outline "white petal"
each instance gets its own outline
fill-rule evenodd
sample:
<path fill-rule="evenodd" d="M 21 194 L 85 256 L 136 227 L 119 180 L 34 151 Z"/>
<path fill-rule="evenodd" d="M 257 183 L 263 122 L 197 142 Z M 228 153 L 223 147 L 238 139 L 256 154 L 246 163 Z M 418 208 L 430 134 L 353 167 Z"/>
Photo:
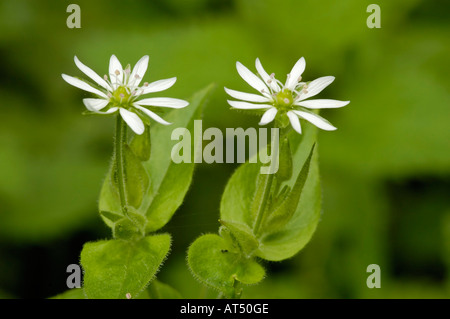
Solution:
<path fill-rule="evenodd" d="M 113 107 L 111 108 L 106 111 L 102 112 L 103 111 L 97 111 L 93 110 L 91 111 L 97 114 L 103 114 L 101 115 L 111 114 L 115 112 L 120 108 L 117 107 Z"/>
<path fill-rule="evenodd" d="M 138 86 L 144 76 L 147 69 L 149 60 L 149 56 L 145 55 L 137 62 L 132 71 L 130 77 L 130 81 L 134 86 Z"/>
<path fill-rule="evenodd" d="M 120 108 L 120 113 L 123 119 L 128 125 L 136 134 L 140 135 L 144 132 L 145 128 L 145 127 L 142 121 L 139 117 L 138 115 L 123 108 Z"/>
<path fill-rule="evenodd" d="M 301 57 L 296 63 L 292 69 L 286 82 L 286 89 L 287 87 L 290 91 L 294 90 L 296 86 L 299 81 L 299 78 L 305 70 L 306 64 L 304 57 Z"/>
<path fill-rule="evenodd" d="M 233 108 L 240 109 L 265 109 L 273 107 L 272 105 L 264 104 L 256 104 L 245 102 L 228 100 L 227 101 Z"/>
<path fill-rule="evenodd" d="M 315 114 L 307 113 L 309 112 L 297 111 L 291 111 L 293 112 L 316 126 L 321 129 L 329 131 L 331 131 L 338 129 L 332 125 L 325 119 Z"/>
<path fill-rule="evenodd" d="M 274 107 L 272 107 L 264 113 L 262 117 L 260 123 L 259 121 L 259 125 L 264 125 L 273 121 L 277 113 L 277 109 Z"/>
<path fill-rule="evenodd" d="M 257 58 L 255 64 L 257 70 L 260 75 L 264 81 L 273 91 L 278 92 L 280 91 L 280 88 L 277 82 L 269 76 L 269 75 L 264 69 L 259 59 L 260 58 Z"/>
<path fill-rule="evenodd" d="M 115 89 L 120 85 L 123 83 L 123 77 L 124 75 L 123 68 L 120 62 L 115 55 L 112 55 L 110 59 L 109 70 L 109 74 L 111 82 L 113 85 L 113 89 Z M 117 72 L 118 74 L 115 73 Z"/>
<path fill-rule="evenodd" d="M 173 77 L 174 78 L 165 79 L 156 81 L 149 84 L 147 85 L 149 86 L 144 86 L 142 87 L 143 91 L 141 94 L 143 95 L 144 94 L 162 91 L 167 89 L 171 87 L 176 82 L 177 78 Z"/>
<path fill-rule="evenodd" d="M 159 97 L 155 97 L 157 98 L 149 98 L 140 100 L 135 102 L 135 104 L 161 107 L 178 108 L 182 108 L 188 106 L 189 104 L 187 101 L 179 99 L 171 98 Z"/>
<path fill-rule="evenodd" d="M 147 115 L 156 121 L 164 125 L 169 125 L 172 124 L 168 122 L 163 119 L 159 116 L 153 112 L 147 109 L 136 104 L 133 106 L 142 111 Z"/>
<path fill-rule="evenodd" d="M 309 92 L 305 94 L 301 93 L 299 101 L 300 101 L 304 100 L 308 98 L 316 95 L 319 93 L 330 84 L 334 81 L 335 77 L 333 76 L 325 76 L 312 81 L 307 87 L 307 92 Z"/>
<path fill-rule="evenodd" d="M 266 92 L 266 94 L 270 94 L 267 87 L 262 80 L 243 65 L 239 62 L 236 62 L 236 66 L 237 70 L 240 75 L 248 84 L 254 88 L 259 92 Z"/>
<path fill-rule="evenodd" d="M 232 97 L 237 99 L 246 101 L 251 102 L 270 102 L 273 100 L 267 97 L 255 94 L 242 92 L 234 90 L 229 89 L 225 87 L 224 90 L 225 88 L 226 93 L 230 95 Z"/>
<path fill-rule="evenodd" d="M 310 100 L 293 103 L 296 105 L 302 106 L 307 108 L 314 109 L 333 108 L 337 108 L 345 106 L 351 102 L 349 101 L 343 101 L 328 99 L 318 99 L 314 100 Z"/>
<path fill-rule="evenodd" d="M 302 133 L 301 126 L 298 116 L 291 111 L 290 111 L 286 113 L 290 121 L 291 125 L 295 131 L 296 131 L 300 134 Z"/>
<path fill-rule="evenodd" d="M 102 87 L 110 91 L 112 91 L 111 87 L 107 84 L 107 82 L 94 71 L 85 65 L 75 56 L 74 59 L 75 63 L 80 70 Z"/>
<path fill-rule="evenodd" d="M 107 95 L 99 90 L 94 88 L 85 82 L 81 80 L 71 76 L 64 74 L 62 74 L 63 79 L 68 83 L 76 87 L 89 92 L 96 94 L 105 98 L 107 98 Z"/>
<path fill-rule="evenodd" d="M 120 108 L 116 107 L 113 107 L 104 112 L 97 112 L 99 113 L 110 114 L 115 112 Z"/>
<path fill-rule="evenodd" d="M 89 111 L 96 112 L 104 108 L 109 102 L 109 100 L 105 99 L 86 98 L 82 100 L 84 104 Z"/>

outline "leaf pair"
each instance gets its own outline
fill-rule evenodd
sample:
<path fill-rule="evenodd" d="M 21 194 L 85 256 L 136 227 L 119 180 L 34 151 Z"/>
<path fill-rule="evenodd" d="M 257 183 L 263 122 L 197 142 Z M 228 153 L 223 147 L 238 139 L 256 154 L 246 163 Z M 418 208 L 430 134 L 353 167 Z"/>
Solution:
<path fill-rule="evenodd" d="M 292 174 L 283 168 L 289 165 L 289 159 L 285 165 L 286 157 L 281 146 L 280 170 L 274 177 L 275 181 L 272 186 L 272 193 L 267 206 L 269 211 L 265 213 L 259 231 L 255 235 L 260 243 L 255 255 L 263 259 L 274 261 L 278 261 L 289 258 L 301 250 L 310 239 L 317 225 L 320 215 L 321 192 L 316 148 L 312 148 L 316 141 L 316 128 L 311 125 L 306 125 L 302 137 L 297 134 L 288 136 L 292 151 Z M 221 219 L 247 225 L 250 229 L 254 229 L 256 217 L 254 213 L 255 200 L 259 195 L 258 183 L 262 183 L 259 179 L 259 164 L 246 163 L 237 169 L 226 186 L 221 202 Z"/>
<path fill-rule="evenodd" d="M 190 247 L 188 253 L 188 264 L 195 277 L 205 284 L 220 291 L 227 297 L 232 298 L 239 294 L 236 283 L 255 284 L 264 278 L 265 272 L 262 266 L 257 262 L 256 258 L 272 261 L 278 261 L 289 258 L 299 252 L 310 239 L 319 221 L 321 196 L 319 180 L 317 156 L 314 151 L 316 136 L 316 128 L 310 125 L 305 130 L 302 141 L 298 135 L 290 136 L 290 141 L 283 140 L 281 144 L 281 154 L 279 170 L 274 176 L 260 173 L 261 164 L 246 163 L 239 167 L 229 180 L 222 197 L 220 210 L 222 227 L 220 228 L 219 235 L 211 234 L 200 236 Z M 293 146 L 294 154 L 290 153 L 289 142 Z"/>
<path fill-rule="evenodd" d="M 113 231 L 114 239 L 84 244 L 81 256 L 81 263 L 84 269 L 84 290 L 87 298 L 127 298 L 127 294 L 133 298 L 137 297 L 152 280 L 169 252 L 171 243 L 170 234 L 148 235 L 161 228 L 170 220 L 176 210 L 180 206 L 191 183 L 195 163 L 174 163 L 171 158 L 171 133 L 174 128 L 183 127 L 193 130 L 194 120 L 200 118 L 202 109 L 208 95 L 214 87 L 210 86 L 193 96 L 189 107 L 171 112 L 166 118 L 174 124 L 170 126 L 155 125 L 151 130 L 151 155 L 148 137 L 136 135 L 129 146 L 125 145 L 122 156 L 124 170 L 117 175 L 117 168 L 113 165 L 103 185 L 100 196 L 99 207 L 101 217 Z M 122 209 L 122 204 L 118 195 L 118 175 L 125 179 L 125 191 L 127 203 L 125 215 Z M 169 291 L 167 287 L 159 286 L 150 291 L 153 297 Z M 193 150 L 197 146 L 192 142 Z M 113 158 L 113 164 L 118 162 Z"/>
<path fill-rule="evenodd" d="M 145 233 L 153 232 L 163 227 L 171 218 L 176 210 L 180 206 L 191 183 L 194 169 L 194 162 L 184 163 L 176 163 L 172 161 L 171 152 L 174 143 L 170 143 L 173 129 L 181 127 L 193 132 L 194 119 L 199 119 L 208 95 L 212 90 L 214 86 L 209 86 L 193 96 L 188 107 L 176 110 L 167 115 L 167 120 L 173 124 L 169 126 L 157 125 L 151 127 L 152 147 L 151 156 L 146 138 L 141 136 L 135 136 L 131 143 L 131 148 L 125 148 L 130 168 L 129 176 L 136 182 L 129 189 L 139 194 L 146 187 L 145 174 L 149 179 L 148 186 L 141 200 L 139 195 L 128 195 L 134 199 L 130 204 L 136 208 L 136 213 L 146 217 L 147 223 L 145 227 Z M 110 181 L 114 179 L 110 172 L 104 182 L 100 196 L 99 205 L 99 211 L 120 214 L 121 206 L 118 196 L 114 191 L 114 187 L 110 187 Z M 102 218 L 108 226 L 113 227 L 114 222 L 102 213 Z M 192 139 L 192 150 L 197 149 L 196 141 Z M 137 161 L 143 166 L 143 172 L 138 166 Z M 147 161 L 139 162 L 147 157 Z"/>

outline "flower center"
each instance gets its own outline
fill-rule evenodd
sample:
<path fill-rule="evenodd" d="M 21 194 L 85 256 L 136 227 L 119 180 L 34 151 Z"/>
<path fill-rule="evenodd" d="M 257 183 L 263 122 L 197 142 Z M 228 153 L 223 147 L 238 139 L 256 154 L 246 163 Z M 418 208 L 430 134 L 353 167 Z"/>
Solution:
<path fill-rule="evenodd" d="M 130 94 L 127 90 L 125 86 L 119 86 L 112 94 L 112 95 L 111 99 L 114 104 L 119 105 L 123 105 L 127 103 L 131 95 Z"/>
<path fill-rule="evenodd" d="M 283 89 L 285 90 L 281 91 L 276 95 L 275 100 L 276 106 L 281 109 L 290 109 L 293 103 L 294 97 L 293 99 L 292 91 L 291 91 L 287 89 Z"/>

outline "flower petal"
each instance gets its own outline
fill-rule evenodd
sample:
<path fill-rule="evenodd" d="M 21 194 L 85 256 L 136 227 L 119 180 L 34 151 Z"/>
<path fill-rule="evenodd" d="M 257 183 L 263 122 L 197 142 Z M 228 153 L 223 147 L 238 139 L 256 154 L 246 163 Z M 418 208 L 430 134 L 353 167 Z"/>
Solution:
<path fill-rule="evenodd" d="M 92 112 L 97 114 L 108 115 L 106 114 L 111 114 L 115 112 L 120 108 L 118 107 L 113 107 L 111 108 L 106 111 L 99 111 L 91 110 L 93 111 L 89 110 Z"/>
<path fill-rule="evenodd" d="M 141 135 L 144 131 L 145 127 L 141 119 L 140 119 L 138 115 L 123 108 L 119 109 L 121 115 L 123 119 L 128 125 L 137 135 Z"/>
<path fill-rule="evenodd" d="M 166 121 L 159 116 L 153 112 L 147 109 L 136 104 L 133 104 L 134 106 L 135 107 L 145 113 L 145 114 L 153 119 L 159 123 L 165 125 L 170 125 L 171 123 Z"/>
<path fill-rule="evenodd" d="M 269 92 L 267 87 L 262 80 L 253 73 L 247 68 L 239 62 L 236 62 L 236 67 L 238 72 L 243 79 L 251 86 L 261 93 L 266 92 L 265 96 L 269 94 Z"/>
<path fill-rule="evenodd" d="M 149 60 L 149 56 L 145 55 L 137 62 L 133 69 L 131 73 L 129 82 L 131 82 L 134 86 L 138 86 L 144 76 L 147 69 Z"/>
<path fill-rule="evenodd" d="M 316 100 L 312 100 L 302 101 L 294 103 L 296 105 L 301 106 L 312 109 L 334 108 L 337 108 L 345 106 L 351 102 L 349 101 L 343 101 L 328 99 L 314 99 Z"/>
<path fill-rule="evenodd" d="M 319 93 L 330 84 L 334 81 L 335 77 L 333 76 L 325 76 L 312 81 L 307 87 L 307 92 L 309 93 L 301 93 L 299 101 L 301 101 L 313 96 L 317 95 Z"/>
<path fill-rule="evenodd" d="M 81 80 L 77 78 L 64 74 L 62 74 L 62 78 L 69 84 L 81 89 L 98 95 L 105 98 L 108 98 L 106 94 L 97 89 L 93 88 L 92 86 Z"/>
<path fill-rule="evenodd" d="M 271 107 L 273 108 L 268 109 L 263 115 L 260 122 L 259 121 L 259 125 L 264 125 L 269 123 L 273 121 L 277 113 L 277 109 L 275 107 Z"/>
<path fill-rule="evenodd" d="M 143 95 L 149 93 L 157 92 L 165 90 L 171 87 L 176 82 L 177 78 L 173 77 L 174 78 L 165 79 L 156 81 L 151 83 L 146 86 L 143 86 L 142 89 L 143 90 L 141 94 Z"/>
<path fill-rule="evenodd" d="M 89 111 L 96 112 L 104 108 L 109 102 L 109 100 L 105 99 L 86 98 L 82 100 L 84 104 Z"/>
<path fill-rule="evenodd" d="M 304 57 L 301 57 L 296 63 L 292 69 L 288 77 L 286 82 L 285 87 L 292 91 L 293 90 L 294 90 L 298 82 L 300 77 L 304 71 L 306 66 L 306 63 Z"/>
<path fill-rule="evenodd" d="M 189 104 L 187 101 L 180 99 L 161 97 L 156 97 L 154 98 L 149 98 L 140 100 L 135 102 L 135 104 L 140 105 L 144 105 L 161 107 L 178 108 L 182 108 L 188 106 Z"/>
<path fill-rule="evenodd" d="M 277 82 L 269 76 L 269 75 L 264 69 L 259 59 L 260 58 L 257 58 L 255 64 L 257 71 L 264 81 L 273 91 L 278 92 L 280 91 L 280 88 Z"/>
<path fill-rule="evenodd" d="M 233 108 L 240 109 L 265 109 L 273 107 L 272 105 L 264 104 L 256 104 L 245 102 L 228 100 L 227 101 Z"/>
<path fill-rule="evenodd" d="M 116 107 L 113 107 L 104 112 L 97 112 L 99 113 L 110 114 L 115 112 L 120 108 Z"/>
<path fill-rule="evenodd" d="M 297 111 L 295 110 L 291 112 L 293 112 L 316 126 L 321 129 L 329 131 L 331 131 L 338 129 L 335 127 L 325 119 L 316 114 L 311 113 L 302 111 Z"/>
<path fill-rule="evenodd" d="M 255 94 L 242 92 L 230 89 L 229 89 L 225 87 L 224 90 L 225 88 L 226 93 L 230 95 L 232 97 L 237 99 L 246 101 L 251 102 L 270 102 L 273 100 L 267 97 Z"/>
<path fill-rule="evenodd" d="M 287 114 L 288 117 L 290 121 L 291 125 L 295 131 L 296 131 L 300 134 L 302 133 L 301 126 L 298 116 L 292 111 L 288 111 Z"/>
<path fill-rule="evenodd" d="M 101 77 L 94 71 L 85 65 L 75 56 L 74 59 L 76 66 L 85 74 L 98 84 L 109 91 L 112 91 L 112 89 L 105 80 Z"/>
<path fill-rule="evenodd" d="M 109 70 L 109 74 L 111 82 L 113 85 L 113 89 L 115 89 L 120 85 L 123 83 L 123 79 L 124 73 L 123 68 L 120 62 L 115 55 L 112 55 L 110 59 Z"/>

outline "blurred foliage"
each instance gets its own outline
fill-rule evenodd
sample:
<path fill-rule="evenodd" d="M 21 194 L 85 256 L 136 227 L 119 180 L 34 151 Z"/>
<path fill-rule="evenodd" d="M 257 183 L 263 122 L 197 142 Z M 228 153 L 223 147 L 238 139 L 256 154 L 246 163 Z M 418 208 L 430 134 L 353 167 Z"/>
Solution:
<path fill-rule="evenodd" d="M 324 116 L 340 129 L 335 132 L 321 132 L 319 136 L 323 199 L 323 217 L 312 240 L 298 256 L 281 263 L 265 263 L 268 276 L 261 284 L 244 290 L 245 298 L 448 298 L 450 294 L 450 211 L 449 90 L 449 20 L 445 13 L 449 6 L 446 0 L 380 0 L 382 29 L 369 29 L 366 25 L 368 1 L 352 0 L 227 0 L 77 1 L 81 8 L 81 29 L 68 29 L 66 8 L 72 1 L 1 0 L 0 5 L 0 58 L 2 62 L 0 146 L 0 297 L 48 297 L 65 291 L 66 266 L 78 262 L 83 242 L 105 238 L 108 231 L 97 215 L 97 198 L 110 161 L 114 121 L 106 117 L 83 117 L 82 92 L 66 84 L 59 74 L 82 75 L 73 62 L 73 55 L 101 74 L 106 73 L 108 59 L 112 53 L 133 64 L 144 54 L 151 55 L 146 81 L 178 76 L 178 81 L 168 94 L 184 99 L 211 82 L 246 92 L 248 88 L 234 69 L 237 60 L 254 70 L 254 60 L 258 56 L 269 73 L 286 74 L 300 56 L 306 57 L 305 80 L 332 74 L 337 80 L 319 97 L 352 100 L 344 109 L 324 111 Z M 196 168 L 193 184 L 182 207 L 162 230 L 173 234 L 173 249 L 158 278 L 190 298 L 215 296 L 195 281 L 184 263 L 187 246 L 202 233 L 217 231 L 221 192 L 236 166 L 228 164 L 201 165 Z M 256 127 L 259 119 L 230 111 L 223 90 L 217 90 L 205 112 L 203 127 Z M 368 289 L 366 267 L 373 263 L 379 264 L 382 271 L 382 289 Z"/>

